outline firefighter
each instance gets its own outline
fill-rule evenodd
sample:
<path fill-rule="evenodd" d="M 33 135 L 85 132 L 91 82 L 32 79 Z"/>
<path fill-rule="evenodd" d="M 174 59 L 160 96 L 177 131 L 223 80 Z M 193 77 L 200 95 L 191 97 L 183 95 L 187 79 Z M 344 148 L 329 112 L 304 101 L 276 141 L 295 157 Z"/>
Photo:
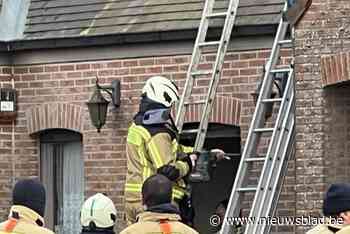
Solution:
<path fill-rule="evenodd" d="M 45 190 L 44 186 L 36 179 L 25 179 L 17 182 L 13 190 L 12 201 L 13 199 L 13 205 L 10 210 L 9 219 L 6 221 L 0 224 L 0 234 L 10 233 L 33 234 L 53 234 L 53 232 L 48 229 L 44 228 L 44 214 L 46 201 Z"/>
<path fill-rule="evenodd" d="M 195 230 L 181 222 L 180 212 L 176 206 L 171 203 L 173 190 L 172 187 L 172 182 L 167 177 L 157 174 L 149 177 L 144 183 L 142 187 L 142 195 L 143 203 L 145 206 L 145 212 L 141 213 L 138 218 L 138 222 L 128 227 L 119 234 L 151 234 L 155 233 L 172 234 L 199 234 Z"/>
<path fill-rule="evenodd" d="M 97 193 L 86 200 L 83 205 L 81 211 L 81 215 L 80 219 L 81 219 L 82 230 L 81 234 L 115 234 L 114 229 L 116 222 L 117 212 L 113 202 L 110 198 L 101 193 Z"/>
<path fill-rule="evenodd" d="M 147 80 L 142 92 L 139 111 L 134 117 L 133 122 L 128 130 L 127 143 L 127 174 L 125 187 L 126 213 L 127 222 L 129 225 L 136 222 L 136 216 L 143 211 L 141 193 L 142 184 L 147 178 L 156 173 L 162 174 L 174 182 L 173 191 L 173 201 L 180 205 L 182 217 L 185 222 L 190 222 L 193 217 L 193 210 L 191 207 L 188 195 L 186 192 L 186 185 L 183 178 L 189 174 L 194 166 L 198 156 L 198 152 L 193 152 L 193 148 L 178 144 L 178 133 L 171 115 L 171 109 L 173 104 L 179 100 L 178 88 L 173 82 L 164 77 L 158 76 L 154 76 Z M 225 153 L 220 150 L 213 150 L 219 157 Z"/>
<path fill-rule="evenodd" d="M 332 184 L 328 190 L 325 197 L 323 207 L 323 213 L 327 222 L 325 224 L 321 224 L 317 226 L 311 230 L 306 233 L 309 234 L 350 234 L 350 184 Z M 339 224 L 339 220 L 343 220 L 340 222 Z"/>

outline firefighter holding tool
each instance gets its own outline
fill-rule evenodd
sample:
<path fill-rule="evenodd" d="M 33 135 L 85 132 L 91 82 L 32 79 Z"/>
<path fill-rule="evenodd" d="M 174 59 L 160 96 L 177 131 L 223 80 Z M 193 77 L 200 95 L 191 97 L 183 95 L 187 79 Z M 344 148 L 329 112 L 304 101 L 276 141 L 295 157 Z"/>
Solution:
<path fill-rule="evenodd" d="M 173 182 L 173 201 L 180 209 L 183 222 L 190 221 L 193 217 L 193 211 L 191 207 L 188 194 L 186 191 L 186 184 L 184 179 L 192 170 L 199 155 L 199 152 L 193 152 L 193 148 L 184 146 L 178 143 L 178 132 L 171 115 L 171 108 L 179 99 L 178 89 L 175 83 L 162 76 L 155 76 L 148 79 L 142 90 L 141 100 L 138 113 L 135 115 L 132 123 L 128 130 L 127 141 L 127 174 L 125 188 L 125 205 L 126 215 L 128 226 L 136 222 L 138 214 L 144 211 L 142 204 L 142 200 L 141 191 L 143 182 L 149 177 L 157 173 L 165 176 Z M 223 151 L 216 149 L 211 151 L 221 157 L 225 154 Z"/>

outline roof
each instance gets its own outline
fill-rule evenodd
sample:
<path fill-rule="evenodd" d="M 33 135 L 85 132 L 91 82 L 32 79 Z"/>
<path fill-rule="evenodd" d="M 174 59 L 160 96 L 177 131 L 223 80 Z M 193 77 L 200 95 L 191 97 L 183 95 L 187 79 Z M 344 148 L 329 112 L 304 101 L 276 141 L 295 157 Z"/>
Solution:
<path fill-rule="evenodd" d="M 157 32 L 189 30 L 198 28 L 204 2 L 204 0 L 31 0 L 26 26 L 24 34 L 24 39 L 38 39 L 88 36 L 122 34 L 128 34 L 150 32 Z M 238 17 L 236 22 L 237 26 L 248 26 L 273 25 L 278 23 L 284 0 L 243 0 L 240 4 L 238 12 Z M 217 0 L 215 8 L 217 11 L 224 9 L 228 4 L 228 0 Z M 223 21 L 215 20 L 213 26 L 219 25 Z"/>

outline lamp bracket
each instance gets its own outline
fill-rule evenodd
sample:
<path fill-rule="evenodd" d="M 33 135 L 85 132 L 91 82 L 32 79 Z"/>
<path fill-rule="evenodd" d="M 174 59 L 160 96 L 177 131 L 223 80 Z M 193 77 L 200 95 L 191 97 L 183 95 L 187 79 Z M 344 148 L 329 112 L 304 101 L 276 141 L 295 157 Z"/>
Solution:
<path fill-rule="evenodd" d="M 96 87 L 101 90 L 106 91 L 104 92 L 108 93 L 112 100 L 112 103 L 116 108 L 120 106 L 120 80 L 113 80 L 111 83 L 111 85 L 103 85 L 103 86 L 98 83 L 99 81 L 98 77 L 96 77 Z"/>

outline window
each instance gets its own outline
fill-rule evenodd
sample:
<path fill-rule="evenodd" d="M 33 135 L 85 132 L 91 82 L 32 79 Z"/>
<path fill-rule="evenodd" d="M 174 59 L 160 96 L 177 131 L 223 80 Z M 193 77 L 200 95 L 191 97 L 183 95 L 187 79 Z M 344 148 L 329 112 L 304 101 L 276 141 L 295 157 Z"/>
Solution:
<path fill-rule="evenodd" d="M 211 226 L 208 221 L 211 215 L 213 215 L 217 204 L 224 199 L 229 198 L 232 188 L 237 170 L 239 165 L 240 159 L 241 143 L 240 128 L 236 126 L 216 123 L 209 123 L 205 142 L 204 149 L 210 149 L 217 148 L 222 149 L 227 153 L 237 154 L 237 156 L 230 159 L 232 160 L 225 160 L 217 163 L 217 166 L 212 173 L 210 182 L 204 183 L 192 183 L 192 192 L 193 206 L 195 210 L 195 217 L 194 221 L 196 230 L 200 233 L 212 233 L 217 232 L 216 227 Z M 194 145 L 196 136 L 195 132 L 181 135 L 181 142 L 185 145 Z M 199 128 L 199 123 L 185 123 L 183 128 L 187 130 Z"/>
<path fill-rule="evenodd" d="M 51 130 L 43 132 L 40 137 L 41 149 L 40 158 L 41 178 L 46 188 L 46 193 L 47 201 L 45 215 L 46 226 L 58 234 L 75 234 L 80 232 L 80 223 L 79 214 L 84 198 L 84 167 L 81 149 L 81 135 L 67 130 Z"/>

